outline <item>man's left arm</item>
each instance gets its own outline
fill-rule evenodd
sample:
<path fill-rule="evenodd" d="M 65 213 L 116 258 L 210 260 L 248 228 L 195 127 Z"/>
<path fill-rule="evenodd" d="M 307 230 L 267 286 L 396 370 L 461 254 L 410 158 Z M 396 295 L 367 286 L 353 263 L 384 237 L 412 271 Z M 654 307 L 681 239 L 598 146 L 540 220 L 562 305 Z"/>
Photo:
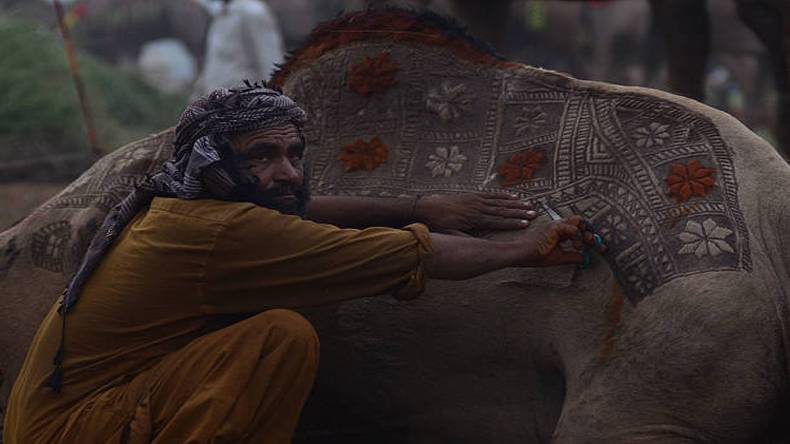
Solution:
<path fill-rule="evenodd" d="M 430 195 L 422 197 L 400 198 L 375 198 L 365 197 L 319 196 L 313 197 L 307 208 L 306 219 L 322 223 L 327 223 L 345 228 L 363 228 L 373 226 L 400 227 L 417 222 L 426 224 L 432 231 L 451 234 L 479 234 L 483 232 L 499 230 L 515 230 L 525 228 L 537 215 L 530 204 L 513 195 L 494 193 L 466 193 L 449 195 Z"/>

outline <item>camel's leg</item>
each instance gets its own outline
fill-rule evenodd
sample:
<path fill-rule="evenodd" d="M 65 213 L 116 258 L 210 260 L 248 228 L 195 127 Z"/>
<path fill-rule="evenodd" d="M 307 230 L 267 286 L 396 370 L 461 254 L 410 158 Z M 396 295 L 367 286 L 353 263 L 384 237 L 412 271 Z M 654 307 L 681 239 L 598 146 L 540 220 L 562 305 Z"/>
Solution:
<path fill-rule="evenodd" d="M 667 49 L 669 88 L 674 92 L 700 101 L 704 100 L 704 90 L 705 73 L 710 47 L 710 25 L 705 0 L 650 0 L 653 16 L 657 26 L 664 37 Z"/>
<path fill-rule="evenodd" d="M 680 443 L 684 442 L 721 443 L 763 442 L 776 420 L 776 413 L 787 395 L 786 358 L 784 351 L 784 329 L 772 297 L 760 293 L 761 286 L 750 284 L 740 273 L 722 274 L 711 277 L 696 277 L 674 281 L 640 303 L 615 335 L 612 350 L 605 360 L 592 361 L 579 376 L 571 380 L 562 413 L 554 437 L 556 443 L 596 442 L 607 443 Z"/>
<path fill-rule="evenodd" d="M 778 95 L 777 124 L 776 132 L 780 151 L 787 160 L 790 156 L 790 5 L 785 0 L 736 0 L 738 14 L 741 19 L 757 36 L 767 49 L 772 66 L 775 83 Z"/>

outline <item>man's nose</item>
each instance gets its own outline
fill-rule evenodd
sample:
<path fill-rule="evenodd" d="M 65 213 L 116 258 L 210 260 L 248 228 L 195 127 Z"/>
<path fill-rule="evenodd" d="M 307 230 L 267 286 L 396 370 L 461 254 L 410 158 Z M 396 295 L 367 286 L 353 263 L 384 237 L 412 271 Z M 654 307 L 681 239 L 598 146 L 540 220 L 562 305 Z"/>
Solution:
<path fill-rule="evenodd" d="M 301 170 L 293 165 L 288 158 L 283 158 L 277 165 L 273 179 L 276 181 L 282 181 L 300 184 L 303 179 L 303 174 Z"/>

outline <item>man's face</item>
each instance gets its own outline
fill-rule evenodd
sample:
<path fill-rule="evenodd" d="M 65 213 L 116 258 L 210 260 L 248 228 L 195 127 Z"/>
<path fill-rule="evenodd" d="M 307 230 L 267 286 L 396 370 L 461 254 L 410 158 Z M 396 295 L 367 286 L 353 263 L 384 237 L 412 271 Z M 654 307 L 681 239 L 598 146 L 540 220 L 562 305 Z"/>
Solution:
<path fill-rule="evenodd" d="M 296 126 L 289 123 L 281 126 L 257 130 L 239 135 L 231 139 L 232 148 L 239 157 L 242 163 L 248 165 L 251 172 L 259 179 L 259 188 L 253 199 L 255 203 L 288 214 L 302 214 L 308 198 L 307 192 L 304 188 L 303 156 L 305 147 Z"/>

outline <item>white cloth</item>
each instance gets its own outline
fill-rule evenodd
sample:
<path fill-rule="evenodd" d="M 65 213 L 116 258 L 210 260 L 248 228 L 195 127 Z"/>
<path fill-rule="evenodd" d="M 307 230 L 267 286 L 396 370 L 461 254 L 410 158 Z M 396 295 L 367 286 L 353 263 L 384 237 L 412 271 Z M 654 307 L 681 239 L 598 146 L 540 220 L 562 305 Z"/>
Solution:
<path fill-rule="evenodd" d="M 284 56 L 282 35 L 276 18 L 264 0 L 232 0 L 226 7 L 208 10 L 216 15 L 209 29 L 207 39 L 207 52 L 202 72 L 195 85 L 193 96 L 203 95 L 216 88 L 223 87 L 228 88 L 236 86 L 245 79 L 252 81 L 268 80 L 275 68 L 275 64 L 282 63 Z"/>
<path fill-rule="evenodd" d="M 179 40 L 171 38 L 152 40 L 144 44 L 138 57 L 138 66 L 144 79 L 150 84 L 163 91 L 170 93 L 188 93 L 197 75 L 196 61 L 184 43 Z"/>

